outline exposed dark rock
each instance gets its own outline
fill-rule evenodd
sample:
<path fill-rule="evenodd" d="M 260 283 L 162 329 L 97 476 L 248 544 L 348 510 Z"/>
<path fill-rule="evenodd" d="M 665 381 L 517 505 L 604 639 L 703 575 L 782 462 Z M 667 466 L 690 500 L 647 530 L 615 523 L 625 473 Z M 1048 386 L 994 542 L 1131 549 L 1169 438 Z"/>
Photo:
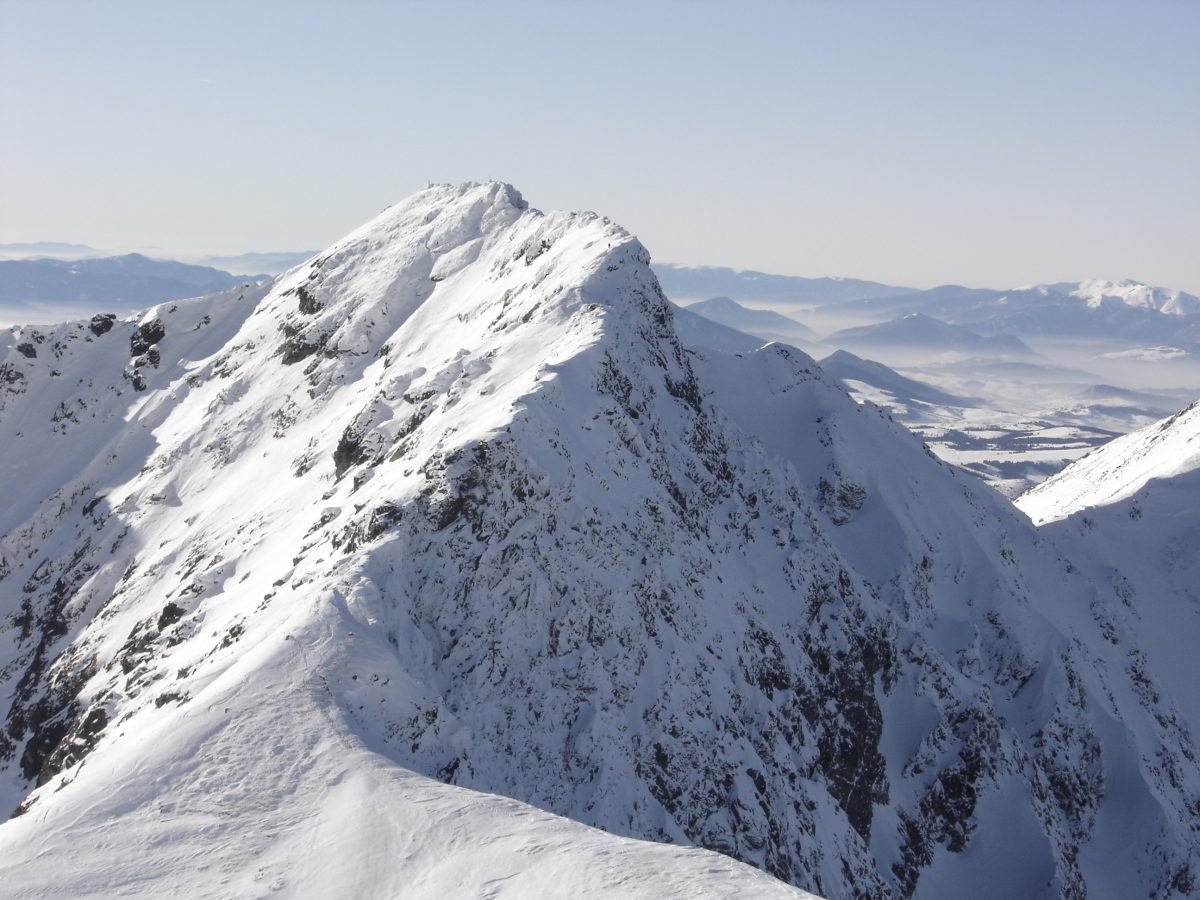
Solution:
<path fill-rule="evenodd" d="M 110 331 L 113 327 L 116 318 L 116 314 L 97 314 L 90 319 L 89 328 L 93 335 L 100 336 Z"/>
<path fill-rule="evenodd" d="M 298 306 L 300 312 L 308 315 L 312 315 L 320 311 L 323 307 L 312 292 L 311 293 L 305 285 L 299 285 L 295 291 L 299 301 Z"/>
<path fill-rule="evenodd" d="M 141 324 L 130 338 L 131 357 L 139 356 L 145 353 L 151 346 L 160 342 L 166 335 L 166 328 L 161 319 L 155 318 L 148 322 Z"/>
<path fill-rule="evenodd" d="M 109 720 L 107 711 L 101 707 L 94 707 L 71 725 L 39 771 L 37 780 L 39 785 L 44 784 L 57 774 L 78 764 L 89 753 L 93 750 Z"/>
<path fill-rule="evenodd" d="M 285 339 L 278 352 L 284 365 L 291 365 L 304 360 L 315 354 L 323 348 L 326 338 L 314 339 L 307 337 L 305 332 L 293 325 L 286 324 L 281 326 Z"/>
<path fill-rule="evenodd" d="M 173 602 L 169 602 L 163 609 L 157 621 L 157 627 L 160 631 L 164 630 L 179 621 L 185 613 L 184 609 Z"/>
<path fill-rule="evenodd" d="M 12 386 L 24 381 L 26 376 L 14 367 L 7 364 L 0 364 L 0 384 Z"/>
<path fill-rule="evenodd" d="M 365 462 L 369 457 L 361 440 L 361 435 L 350 426 L 343 433 L 334 451 L 333 458 L 335 466 L 335 477 L 340 479 L 347 469 L 354 465 Z"/>
<path fill-rule="evenodd" d="M 867 493 L 864 487 L 853 482 L 840 480 L 835 483 L 821 477 L 818 483 L 818 503 L 835 525 L 842 525 L 849 521 L 855 512 L 861 509 L 866 499 Z"/>

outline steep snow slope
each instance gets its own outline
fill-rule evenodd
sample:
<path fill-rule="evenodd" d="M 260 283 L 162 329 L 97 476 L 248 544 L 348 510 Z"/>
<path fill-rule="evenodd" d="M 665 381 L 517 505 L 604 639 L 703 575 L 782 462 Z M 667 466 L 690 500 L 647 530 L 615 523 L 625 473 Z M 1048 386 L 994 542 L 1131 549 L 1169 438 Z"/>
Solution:
<path fill-rule="evenodd" d="M 98 866 L 106 890 L 177 890 L 176 862 L 205 867 L 190 882 L 212 893 L 251 894 L 279 877 L 294 895 L 338 882 L 312 850 L 336 839 L 355 872 L 351 893 L 489 889 L 483 882 L 509 877 L 516 897 L 582 865 L 609 889 L 666 893 L 768 890 L 760 876 L 711 856 L 624 842 L 476 792 L 498 793 L 619 835 L 711 847 L 827 896 L 1187 895 L 1200 865 L 1194 840 L 1200 781 L 1192 739 L 1173 717 L 1172 687 L 1147 681 L 1112 588 L 1080 574 L 999 498 L 932 459 L 909 433 L 849 397 L 800 352 L 776 344 L 745 355 L 684 351 L 642 245 L 595 214 L 536 213 L 504 184 L 431 187 L 268 286 L 153 310 L 138 322 L 97 321 L 12 337 L 0 366 L 7 505 L 0 513 L 7 796 L 22 814 L 0 829 L 5 879 L 31 895 L 89 886 L 87 872 L 38 864 L 37 846 Z"/>
<path fill-rule="evenodd" d="M 1037 524 L 1063 518 L 1088 507 L 1106 505 L 1132 496 L 1152 479 L 1168 478 L 1200 468 L 1200 402 L 1196 402 L 1177 414 L 1140 430 L 1117 438 L 1021 496 L 1016 503 Z"/>
<path fill-rule="evenodd" d="M 872 849 L 878 861 L 894 859 L 898 876 L 933 833 L 957 849 L 954 820 L 967 819 L 971 845 L 963 857 L 937 860 L 916 884 L 919 896 L 1157 895 L 1186 894 L 1194 887 L 1194 861 L 1155 886 L 1137 885 L 1154 863 L 1113 864 L 1146 834 L 1147 796 L 1116 772 L 1139 753 L 1112 729 L 1112 715 L 1127 717 L 1137 705 L 1164 702 L 1161 685 L 1174 684 L 1178 695 L 1191 693 L 1191 679 L 1156 682 L 1145 668 L 1146 654 L 1134 638 L 1138 626 L 1125 609 L 1101 599 L 1109 591 L 1129 603 L 1129 592 L 1082 585 L 1073 565 L 1017 522 L 1006 503 L 951 471 L 939 472 L 904 430 L 879 418 L 869 405 L 852 407 L 818 370 L 781 347 L 772 359 L 764 348 L 759 371 L 735 371 L 716 359 L 698 368 L 703 378 L 714 363 L 725 370 L 711 381 L 725 400 L 744 397 L 750 382 L 765 381 L 774 387 L 763 401 L 728 403 L 738 423 L 791 463 L 821 499 L 831 538 L 884 604 L 900 614 L 894 645 L 902 648 L 902 690 L 885 691 L 879 701 L 882 752 L 891 808 L 876 810 L 881 824 L 897 822 L 897 829 L 873 828 Z M 1155 715 L 1157 727 L 1181 742 L 1180 762 L 1151 777 L 1181 786 L 1196 757 L 1188 730 L 1169 701 Z M 1094 689 L 1114 698 L 1115 674 L 1125 669 L 1133 684 L 1127 712 L 1100 713 L 1096 696 L 1082 686 L 1097 654 L 1109 658 Z M 930 782 L 921 777 L 932 750 L 953 734 L 957 761 Z M 1085 877 L 1064 879 L 1062 858 L 1050 865 L 1049 858 L 1063 852 L 1077 860 Z M 1062 819 L 1049 824 L 1038 784 L 1049 785 Z M 1198 824 L 1194 798 L 1177 809 L 1185 830 L 1194 835 Z M 1029 767 L 1044 768 L 1026 801 L 1016 801 Z M 1090 835 L 1087 846 L 1068 851 L 1068 835 Z M 949 675 L 957 686 L 928 689 Z M 1027 814 L 1052 836 L 1048 846 Z M 988 872 L 986 886 L 969 881 L 980 872 Z M 1102 834 L 1118 822 L 1125 835 Z M 957 782 L 964 776 L 974 784 L 963 792 Z M 944 662 L 924 668 L 938 654 Z"/>
<path fill-rule="evenodd" d="M 1042 531 L 1071 552 L 1074 559 L 1093 568 L 1097 578 L 1109 579 L 1130 609 L 1130 622 L 1147 652 L 1142 664 L 1163 683 L 1188 686 L 1175 697 L 1194 734 L 1200 731 L 1200 671 L 1195 648 L 1200 642 L 1200 506 L 1200 417 L 1196 403 L 1185 410 L 1135 434 L 1116 439 L 1017 500 L 1017 504 L 1043 525 Z"/>

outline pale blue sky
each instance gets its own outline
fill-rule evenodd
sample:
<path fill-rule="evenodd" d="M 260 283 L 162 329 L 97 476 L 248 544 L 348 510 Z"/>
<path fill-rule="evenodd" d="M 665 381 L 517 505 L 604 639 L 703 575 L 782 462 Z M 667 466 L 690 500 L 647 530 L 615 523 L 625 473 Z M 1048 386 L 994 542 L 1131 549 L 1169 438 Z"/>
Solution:
<path fill-rule="evenodd" d="M 109 247 L 156 246 L 168 253 L 321 248 L 426 181 L 508 180 L 538 208 L 596 208 L 637 233 L 659 261 L 714 264 L 800 275 L 847 275 L 922 286 L 949 281 L 1001 287 L 1037 281 L 1132 277 L 1200 293 L 1200 2 L 1000 2 L 688 3 L 70 3 L 0 1 L 0 242 L 59 239 Z"/>

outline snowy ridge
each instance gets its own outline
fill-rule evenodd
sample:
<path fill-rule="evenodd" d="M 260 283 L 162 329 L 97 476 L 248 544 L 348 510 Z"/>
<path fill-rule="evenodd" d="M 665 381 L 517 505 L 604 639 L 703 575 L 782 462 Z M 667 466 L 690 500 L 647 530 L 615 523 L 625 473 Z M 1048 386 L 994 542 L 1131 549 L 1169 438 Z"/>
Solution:
<path fill-rule="evenodd" d="M 1087 507 L 1107 505 L 1132 496 L 1152 479 L 1169 478 L 1200 468 L 1200 401 L 1178 413 L 1143 429 L 1121 436 L 1072 464 L 1061 472 L 1019 497 L 1015 503 L 1037 524 L 1064 518 Z"/>
<path fill-rule="evenodd" d="M 537 213 L 507 184 L 431 187 L 265 287 L 157 308 L 135 322 L 96 321 L 12 336 L 0 364 L 0 432 L 13 451 L 0 474 L 14 500 L 0 513 L 0 678 L 4 678 L 4 797 L 22 813 L 0 829 L 0 873 L 23 894 L 73 893 L 88 874 L 36 865 L 30 848 L 69 848 L 102 868 L 105 888 L 160 893 L 179 853 L 200 865 L 188 886 L 222 895 L 333 886 L 304 855 L 334 834 L 350 860 L 385 860 L 347 882 L 359 893 L 477 888 L 558 893 L 568 865 L 600 877 L 595 891 L 636 889 L 664 893 L 789 890 L 748 868 L 696 851 L 649 847 L 611 835 L 709 847 L 828 897 L 956 894 L 984 876 L 997 896 L 1186 896 L 1200 867 L 1193 833 L 1200 785 L 1191 736 L 1175 715 L 1172 687 L 1146 681 L 1121 600 L 1105 580 L 1083 576 L 999 497 L 943 465 L 874 407 L 857 405 L 802 352 L 777 344 L 744 355 L 685 351 L 640 242 L 594 213 Z M 367 782 L 392 801 L 357 800 Z M 45 472 L 16 461 L 54 459 Z"/>

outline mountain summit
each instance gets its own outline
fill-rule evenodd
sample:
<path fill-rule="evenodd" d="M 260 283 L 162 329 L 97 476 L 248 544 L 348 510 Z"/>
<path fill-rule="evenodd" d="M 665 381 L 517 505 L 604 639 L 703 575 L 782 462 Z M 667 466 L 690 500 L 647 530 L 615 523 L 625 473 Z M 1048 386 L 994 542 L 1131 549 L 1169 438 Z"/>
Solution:
<path fill-rule="evenodd" d="M 194 896 L 503 894 L 796 895 L 779 880 L 832 897 L 935 895 L 1186 895 L 1200 870 L 1194 836 L 1200 781 L 1192 739 L 1175 715 L 1171 690 L 1142 675 L 1124 596 L 1078 571 L 997 495 L 941 464 L 875 408 L 858 406 L 803 353 L 779 344 L 741 354 L 685 349 L 640 241 L 595 213 L 538 213 L 509 185 L 489 183 L 423 190 L 273 282 L 156 308 L 126 321 L 103 316 L 48 331 L 16 328 L 0 348 L 0 479 L 9 501 L 0 512 L 0 672 L 5 700 L 0 797 L 17 815 L 0 829 L 0 874 L 17 895 L 180 891 Z M 726 855 L 646 844 L 700 845 Z"/>

